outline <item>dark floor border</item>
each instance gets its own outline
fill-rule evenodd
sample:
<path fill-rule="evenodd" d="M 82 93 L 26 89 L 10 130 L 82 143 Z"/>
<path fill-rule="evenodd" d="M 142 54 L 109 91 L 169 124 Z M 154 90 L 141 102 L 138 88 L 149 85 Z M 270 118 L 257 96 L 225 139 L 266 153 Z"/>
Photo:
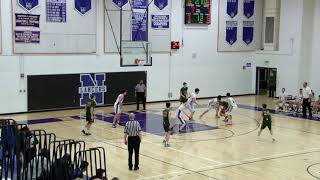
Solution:
<path fill-rule="evenodd" d="M 47 109 L 31 111 L 19 112 L 12 113 L 8 113 L 0 114 L 1 115 L 10 115 L 27 114 L 31 113 L 46 112 L 58 111 L 65 110 L 81 109 L 84 107 L 70 107 L 68 108 Z M 179 101 L 179 99 L 172 99 L 172 100 L 155 101 L 147 102 L 147 103 L 151 104 L 165 102 L 171 101 L 169 102 Z M 233 97 L 237 97 L 248 96 L 257 95 L 253 93 L 251 94 L 247 94 L 233 95 Z M 102 107 L 110 107 L 114 105 L 112 104 L 105 104 L 107 105 L 97 106 L 97 108 Z M 200 99 L 208 99 L 216 97 L 217 96 L 213 96 L 211 97 L 207 97 L 197 98 Z M 127 103 L 124 105 L 133 105 L 137 103 L 133 102 L 131 103 Z M 227 96 L 223 96 L 221 97 L 225 97 Z"/>

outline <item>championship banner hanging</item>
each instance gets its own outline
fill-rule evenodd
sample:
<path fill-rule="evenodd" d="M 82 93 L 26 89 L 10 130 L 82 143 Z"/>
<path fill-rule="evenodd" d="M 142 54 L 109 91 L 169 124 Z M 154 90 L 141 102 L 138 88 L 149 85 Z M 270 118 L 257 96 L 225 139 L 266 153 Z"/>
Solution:
<path fill-rule="evenodd" d="M 237 25 L 238 25 L 237 21 L 226 21 L 226 41 L 231 45 L 233 45 L 237 40 Z"/>
<path fill-rule="evenodd" d="M 254 5 L 255 1 L 253 0 L 244 0 L 243 4 L 243 8 L 244 14 L 248 19 L 252 17 L 254 14 Z"/>
<path fill-rule="evenodd" d="M 243 21 L 243 41 L 248 45 L 252 43 L 254 34 L 254 21 Z"/>
<path fill-rule="evenodd" d="M 15 34 L 15 42 L 18 43 L 40 43 L 40 31 L 27 31 L 29 30 L 23 31 L 17 31 L 16 29 Z"/>
<path fill-rule="evenodd" d="M 18 4 L 24 9 L 29 12 L 33 10 L 33 9 L 39 5 L 39 1 L 37 0 L 18 0 Z"/>
<path fill-rule="evenodd" d="M 46 0 L 46 18 L 47 22 L 66 22 L 66 0 Z"/>
<path fill-rule="evenodd" d="M 151 15 L 151 25 L 152 29 L 168 29 L 169 27 L 169 15 Z"/>
<path fill-rule="evenodd" d="M 147 13 L 144 11 L 134 11 L 133 13 L 132 11 L 131 24 L 131 29 L 132 31 L 131 36 L 132 34 L 131 39 L 133 41 L 147 41 Z"/>
<path fill-rule="evenodd" d="M 128 3 L 128 0 L 112 0 L 115 5 L 120 8 L 121 8 L 126 4 Z"/>
<path fill-rule="evenodd" d="M 83 15 L 84 15 L 90 11 L 91 9 L 91 0 L 74 0 L 75 2 L 75 9 L 80 13 Z"/>
<path fill-rule="evenodd" d="M 21 26 L 28 27 L 34 27 L 39 28 L 40 16 L 40 15 L 24 14 L 20 14 L 16 13 L 15 16 L 15 22 L 17 27 L 23 27 Z"/>
<path fill-rule="evenodd" d="M 238 13 L 238 0 L 227 0 L 227 14 L 232 18 L 234 18 Z"/>
<path fill-rule="evenodd" d="M 132 0 L 131 3 L 131 4 L 132 9 L 147 9 L 148 5 L 148 4 L 147 0 Z"/>
<path fill-rule="evenodd" d="M 161 10 L 163 10 L 168 4 L 168 0 L 154 0 L 154 2 L 155 6 L 159 8 Z"/>

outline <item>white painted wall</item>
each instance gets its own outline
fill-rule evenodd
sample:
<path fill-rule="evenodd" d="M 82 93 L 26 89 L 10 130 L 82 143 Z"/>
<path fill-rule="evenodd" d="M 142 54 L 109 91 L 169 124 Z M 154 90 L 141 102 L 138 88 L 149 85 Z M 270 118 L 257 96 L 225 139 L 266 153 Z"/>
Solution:
<path fill-rule="evenodd" d="M 299 84 L 301 84 L 306 81 L 310 80 L 311 70 L 310 72 L 312 57 L 312 50 L 314 34 L 313 35 L 314 26 L 315 5 L 317 0 L 309 0 L 307 1 L 303 1 L 303 9 L 302 24 L 301 37 L 301 51 L 300 60 L 299 67 L 300 65 L 299 76 Z M 318 20 L 318 18 L 315 18 L 316 19 Z"/>
<path fill-rule="evenodd" d="M 299 70 L 301 55 L 301 43 L 302 33 L 303 7 L 303 1 L 299 0 L 282 0 L 281 3 L 280 24 L 279 41 L 279 51 L 273 51 L 269 52 L 259 51 L 253 54 L 254 64 L 254 68 L 252 76 L 255 77 L 255 67 L 259 66 L 262 67 L 272 67 L 278 69 L 277 80 L 277 92 L 279 93 L 282 87 L 286 88 L 288 93 L 293 94 L 297 94 L 297 90 L 300 86 L 299 81 Z M 265 61 L 269 61 L 269 64 L 266 64 Z M 253 80 L 254 86 L 255 84 L 255 80 Z"/>
<path fill-rule="evenodd" d="M 270 67 L 278 68 L 278 83 L 277 92 L 279 93 L 282 87 L 286 88 L 288 93 L 295 95 L 297 94 L 299 88 L 301 88 L 304 81 L 308 81 L 313 91 L 314 89 L 317 95 L 320 91 L 319 76 L 320 74 L 317 67 L 320 67 L 320 41 L 318 33 L 320 30 L 320 24 L 318 21 L 320 10 L 320 2 L 316 0 L 309 0 L 305 1 L 297 0 L 282 0 L 281 3 L 280 26 L 279 39 L 279 52 L 256 52 L 253 56 L 255 66 Z M 264 61 L 269 61 L 269 64 L 265 64 Z M 253 77 L 255 76 L 255 72 L 253 72 Z"/>
<path fill-rule="evenodd" d="M 184 41 L 181 49 L 170 54 L 153 54 L 153 67 L 120 67 L 119 56 L 115 54 L 104 54 L 103 13 L 102 0 L 98 0 L 97 25 L 97 53 L 90 55 L 50 55 L 20 56 L 12 54 L 12 39 L 10 2 L 1 1 L 3 49 L 3 53 L 0 57 L 0 100 L 0 113 L 22 112 L 27 110 L 27 94 L 22 91 L 26 89 L 26 78 L 20 78 L 20 72 L 27 75 L 46 74 L 83 73 L 90 72 L 112 72 L 144 70 L 148 71 L 148 101 L 158 101 L 167 99 L 168 92 L 172 92 L 174 96 L 172 100 L 178 98 L 178 91 L 183 81 L 188 82 L 191 90 L 198 86 L 201 90 L 199 96 L 204 97 L 212 96 L 229 92 L 233 94 L 242 94 L 255 93 L 255 67 L 259 66 L 278 67 L 278 91 L 282 87 L 286 87 L 289 93 L 295 94 L 301 85 L 300 83 L 305 79 L 311 82 L 312 88 L 318 92 L 320 91 L 319 76 L 320 58 L 320 38 L 317 33 L 320 29 L 320 24 L 317 20 L 320 14 L 320 1 L 309 2 L 298 0 L 282 0 L 281 5 L 279 41 L 279 52 L 267 52 L 217 53 L 217 47 L 218 11 L 217 2 L 213 0 L 212 11 L 212 24 L 206 29 L 195 29 L 191 28 L 185 29 L 183 25 L 183 17 L 182 0 L 176 0 L 172 2 L 173 11 L 171 15 L 173 28 L 171 34 L 172 40 Z M 251 62 L 254 66 L 246 70 L 241 69 L 246 62 Z M 310 72 L 304 78 L 300 74 Z M 301 65 L 309 65 L 305 67 L 301 69 Z M 193 54 L 196 54 L 196 58 L 192 58 Z M 270 64 L 264 64 L 267 60 Z M 313 23 L 308 22 L 311 18 Z"/>
<path fill-rule="evenodd" d="M 251 69 L 243 70 L 242 67 L 246 62 L 252 62 L 252 57 L 249 52 L 241 53 L 217 53 L 217 43 L 218 15 L 217 2 L 213 0 L 212 13 L 212 24 L 206 29 L 183 29 L 183 18 L 182 0 L 175 0 L 172 4 L 174 10 L 171 15 L 173 28 L 172 35 L 172 40 L 183 40 L 183 46 L 180 50 L 173 52 L 171 57 L 169 53 L 153 54 L 153 67 L 120 67 L 119 56 L 116 54 L 104 54 L 103 49 L 103 19 L 104 21 L 102 0 L 97 0 L 99 8 L 97 14 L 97 53 L 90 55 L 33 55 L 19 56 L 12 54 L 11 10 L 11 3 L 8 1 L 2 1 L 2 7 L 3 56 L 0 56 L 0 81 L 1 87 L 0 98 L 2 102 L 10 102 L 8 103 L 0 103 L 0 114 L 4 113 L 23 112 L 27 110 L 27 94 L 22 91 L 27 89 L 26 84 L 26 78 L 20 78 L 20 73 L 25 73 L 25 75 L 50 74 L 62 74 L 94 72 L 108 72 L 131 71 L 144 70 L 148 71 L 148 101 L 159 101 L 168 99 L 168 92 L 173 92 L 173 99 L 177 99 L 182 82 L 187 81 L 191 89 L 200 88 L 200 97 L 207 97 L 230 92 L 233 94 L 244 94 L 253 93 L 252 84 L 252 74 Z M 197 53 L 196 58 L 192 58 L 192 53 Z"/>
<path fill-rule="evenodd" d="M 309 73 L 311 85 L 317 95 L 319 95 L 320 93 L 320 80 L 319 82 L 320 73 L 319 69 L 320 65 L 320 38 L 319 34 L 320 30 L 320 23 L 318 18 L 320 15 L 320 1 L 318 1 L 316 0 L 314 7 L 314 11 L 313 25 L 313 29 L 312 33 L 313 37 L 312 47 L 309 47 L 312 49 L 311 56 L 311 61 L 309 69 Z"/>

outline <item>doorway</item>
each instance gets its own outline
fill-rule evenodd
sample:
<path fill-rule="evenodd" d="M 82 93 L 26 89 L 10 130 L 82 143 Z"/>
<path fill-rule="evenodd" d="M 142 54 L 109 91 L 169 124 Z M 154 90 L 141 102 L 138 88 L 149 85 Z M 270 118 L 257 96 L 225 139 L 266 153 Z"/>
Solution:
<path fill-rule="evenodd" d="M 277 69 L 275 68 L 257 67 L 256 70 L 256 94 L 259 95 L 267 95 L 270 97 L 275 97 L 275 94 L 277 86 L 276 87 L 277 79 Z"/>

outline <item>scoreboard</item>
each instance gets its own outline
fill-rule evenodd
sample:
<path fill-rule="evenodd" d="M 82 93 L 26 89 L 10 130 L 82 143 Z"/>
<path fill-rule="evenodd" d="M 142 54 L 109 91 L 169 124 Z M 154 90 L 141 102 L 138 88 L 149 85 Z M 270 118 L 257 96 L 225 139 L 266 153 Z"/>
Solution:
<path fill-rule="evenodd" d="M 185 24 L 210 24 L 211 22 L 211 0 L 185 0 Z"/>

